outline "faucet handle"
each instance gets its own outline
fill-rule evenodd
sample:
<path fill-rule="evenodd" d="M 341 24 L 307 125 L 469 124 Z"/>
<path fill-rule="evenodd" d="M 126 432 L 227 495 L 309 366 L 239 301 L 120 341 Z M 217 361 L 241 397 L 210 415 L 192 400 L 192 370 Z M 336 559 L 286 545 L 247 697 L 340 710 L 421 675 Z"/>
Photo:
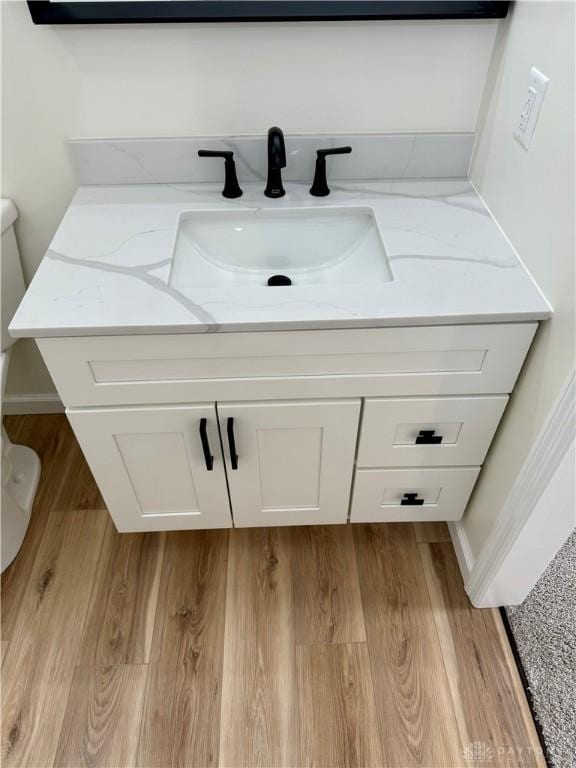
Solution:
<path fill-rule="evenodd" d="M 317 155 L 314 179 L 309 193 L 314 196 L 326 196 L 330 194 L 330 190 L 327 183 L 326 170 L 326 157 L 331 155 L 350 154 L 353 149 L 349 146 L 321 149 L 317 150 Z"/>
<path fill-rule="evenodd" d="M 236 198 L 241 197 L 243 193 L 238 181 L 235 164 L 233 151 L 199 150 L 197 155 L 200 157 L 223 158 L 225 161 L 225 181 L 222 193 L 223 197 L 228 198 Z"/>
<path fill-rule="evenodd" d="M 352 148 L 349 146 L 341 146 L 343 147 L 321 149 L 317 150 L 317 156 L 323 156 L 325 157 L 331 155 L 345 154 L 349 154 L 352 152 Z"/>

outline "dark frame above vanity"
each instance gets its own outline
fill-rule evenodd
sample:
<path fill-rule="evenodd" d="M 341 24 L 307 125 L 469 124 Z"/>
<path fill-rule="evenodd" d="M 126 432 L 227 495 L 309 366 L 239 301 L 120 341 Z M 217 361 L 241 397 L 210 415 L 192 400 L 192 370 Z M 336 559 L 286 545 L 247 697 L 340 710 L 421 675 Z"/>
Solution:
<path fill-rule="evenodd" d="M 509 2 L 502 0 L 147 0 L 143 2 L 116 0 L 105 2 L 55 2 L 51 0 L 28 0 L 29 8 L 34 24 L 108 24 L 131 23 L 175 23 L 253 21 L 384 20 L 443 20 L 502 18 L 506 16 Z"/>

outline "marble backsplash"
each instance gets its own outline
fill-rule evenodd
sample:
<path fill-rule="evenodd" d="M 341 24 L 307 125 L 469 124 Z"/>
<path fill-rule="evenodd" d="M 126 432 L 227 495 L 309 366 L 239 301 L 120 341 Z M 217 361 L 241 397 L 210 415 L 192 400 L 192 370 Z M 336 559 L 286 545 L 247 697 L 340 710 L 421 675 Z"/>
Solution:
<path fill-rule="evenodd" d="M 267 167 L 266 137 L 265 133 L 258 136 L 163 138 L 75 139 L 69 140 L 69 149 L 77 184 L 84 185 L 215 182 L 222 180 L 224 172 L 222 159 L 198 158 L 198 149 L 233 150 L 240 182 L 264 181 Z M 352 154 L 328 158 L 328 178 L 337 181 L 375 179 L 467 178 L 475 137 L 474 133 L 404 133 L 391 134 L 285 135 L 287 164 L 282 177 L 287 181 L 311 182 L 314 174 L 316 149 L 346 145 L 352 146 Z"/>

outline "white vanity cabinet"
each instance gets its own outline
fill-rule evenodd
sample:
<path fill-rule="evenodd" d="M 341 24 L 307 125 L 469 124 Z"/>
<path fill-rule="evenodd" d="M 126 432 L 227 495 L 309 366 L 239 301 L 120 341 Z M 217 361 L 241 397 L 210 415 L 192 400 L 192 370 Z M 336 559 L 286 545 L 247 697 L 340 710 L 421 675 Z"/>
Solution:
<path fill-rule="evenodd" d="M 67 410 L 68 416 L 119 531 L 134 531 L 375 521 L 457 520 L 463 512 L 537 327 L 535 322 L 419 327 L 50 338 L 38 339 L 39 347 Z"/>

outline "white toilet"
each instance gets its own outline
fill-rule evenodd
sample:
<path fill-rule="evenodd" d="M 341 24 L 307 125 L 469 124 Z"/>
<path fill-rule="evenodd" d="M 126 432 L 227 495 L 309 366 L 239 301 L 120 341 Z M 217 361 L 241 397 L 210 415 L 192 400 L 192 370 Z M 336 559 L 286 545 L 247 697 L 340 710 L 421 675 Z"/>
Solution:
<path fill-rule="evenodd" d="M 2 426 L 1 487 L 1 571 L 4 571 L 17 555 L 22 543 L 30 520 L 31 512 L 40 476 L 41 465 L 39 457 L 33 450 L 25 446 L 12 444 Z M 1 345 L 0 366 L 1 392 L 3 401 L 11 348 L 14 343 L 8 332 L 9 323 L 24 293 L 25 288 L 19 254 L 13 226 L 18 214 L 17 210 L 11 200 L 0 199 L 1 227 L 1 247 L 0 254 L 1 276 Z"/>

